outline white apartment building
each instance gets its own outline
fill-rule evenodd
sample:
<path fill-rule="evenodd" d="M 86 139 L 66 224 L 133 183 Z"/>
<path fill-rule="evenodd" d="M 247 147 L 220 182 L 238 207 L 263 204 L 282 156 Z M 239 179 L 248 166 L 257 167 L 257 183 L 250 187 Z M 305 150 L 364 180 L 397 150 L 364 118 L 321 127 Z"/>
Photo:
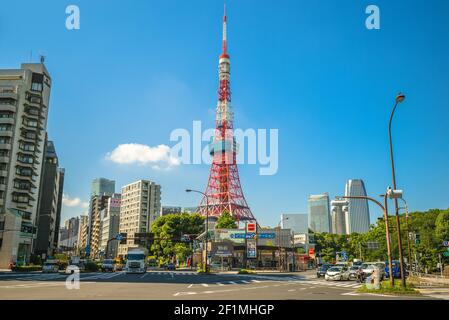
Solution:
<path fill-rule="evenodd" d="M 78 248 L 81 251 L 86 249 L 88 237 L 88 232 L 89 220 L 88 215 L 81 215 L 79 218 L 79 227 L 77 244 Z"/>
<path fill-rule="evenodd" d="M 120 213 L 120 224 L 119 233 L 127 233 L 128 239 L 126 244 L 119 244 L 119 255 L 123 256 L 127 254 L 129 248 L 135 248 L 139 246 L 134 243 L 134 237 L 135 233 L 146 233 L 150 232 L 151 223 L 158 217 L 161 211 L 161 187 L 153 182 L 146 180 L 140 180 L 125 186 L 121 188 L 122 195 Z"/>
<path fill-rule="evenodd" d="M 108 244 L 108 241 L 116 236 L 119 232 L 120 212 L 121 198 L 121 194 L 113 194 L 107 201 L 105 208 L 101 211 L 102 221 L 101 242 L 100 246 L 100 250 L 105 258 L 115 258 L 118 254 L 118 241 L 110 241 Z"/>
<path fill-rule="evenodd" d="M 7 268 L 11 260 L 20 263 L 28 262 L 33 248 L 33 242 L 36 237 L 36 222 L 41 174 L 42 170 L 51 86 L 51 78 L 48 71 L 43 63 L 27 63 L 21 65 L 20 69 L 13 69 L 0 70 L 0 268 Z"/>

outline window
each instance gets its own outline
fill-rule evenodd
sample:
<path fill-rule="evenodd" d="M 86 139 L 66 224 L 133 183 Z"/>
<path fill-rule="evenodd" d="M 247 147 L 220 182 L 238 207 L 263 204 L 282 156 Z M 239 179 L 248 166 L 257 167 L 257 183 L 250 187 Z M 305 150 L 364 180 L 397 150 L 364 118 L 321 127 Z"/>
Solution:
<path fill-rule="evenodd" d="M 27 108 L 26 111 L 28 114 L 38 116 L 39 114 L 39 109 L 35 108 Z"/>
<path fill-rule="evenodd" d="M 13 99 L 5 98 L 1 98 L 0 100 L 0 104 L 8 105 L 12 105 L 14 106 L 16 105 L 16 101 Z"/>
<path fill-rule="evenodd" d="M 33 73 L 32 76 L 31 90 L 33 91 L 42 92 L 43 90 L 43 81 L 44 77 L 43 74 L 41 74 Z"/>
<path fill-rule="evenodd" d="M 9 137 L 0 137 L 0 144 L 9 144 L 11 140 Z"/>
<path fill-rule="evenodd" d="M 35 149 L 35 145 L 31 143 L 26 143 L 22 142 L 19 144 L 19 148 L 22 150 L 27 151 L 34 151 Z"/>
<path fill-rule="evenodd" d="M 23 203 L 29 203 L 29 199 L 28 195 L 24 194 L 13 194 L 13 200 L 14 202 Z"/>
<path fill-rule="evenodd" d="M 31 156 L 23 155 L 19 154 L 18 156 L 18 160 L 19 162 L 31 164 L 34 163 L 34 158 Z"/>
<path fill-rule="evenodd" d="M 0 131 L 10 131 L 12 126 L 9 124 L 0 124 Z"/>
<path fill-rule="evenodd" d="M 32 176 L 33 172 L 32 169 L 28 168 L 18 167 L 16 169 L 16 173 L 23 176 Z"/>
<path fill-rule="evenodd" d="M 32 131 L 26 131 L 24 135 L 25 138 L 30 139 L 36 139 L 37 137 L 36 133 Z"/>
<path fill-rule="evenodd" d="M 9 150 L 6 150 L 0 149 L 0 157 L 5 157 L 9 156 Z"/>
<path fill-rule="evenodd" d="M 36 127 L 38 126 L 38 122 L 35 120 L 28 119 L 24 119 L 23 121 L 23 125 L 24 124 L 31 127 Z"/>
<path fill-rule="evenodd" d="M 13 118 L 13 113 L 9 112 L 0 112 L 0 118 Z"/>
<path fill-rule="evenodd" d="M 5 163 L 0 163 L 0 170 L 4 171 L 7 170 L 7 164 Z"/>
<path fill-rule="evenodd" d="M 14 183 L 14 187 L 20 190 L 28 190 L 28 192 L 31 188 L 31 183 L 26 181 L 20 180 L 15 180 Z"/>

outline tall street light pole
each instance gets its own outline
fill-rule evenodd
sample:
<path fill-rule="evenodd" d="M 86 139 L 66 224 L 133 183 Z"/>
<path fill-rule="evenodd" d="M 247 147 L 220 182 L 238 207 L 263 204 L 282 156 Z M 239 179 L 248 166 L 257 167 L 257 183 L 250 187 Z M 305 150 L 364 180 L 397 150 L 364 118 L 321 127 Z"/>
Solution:
<path fill-rule="evenodd" d="M 389 230 L 387 196 L 388 198 L 388 195 L 386 191 L 385 195 L 381 195 L 384 197 L 384 204 L 383 206 L 380 202 L 373 198 L 364 196 L 346 196 L 338 197 L 336 198 L 353 199 L 364 199 L 369 200 L 375 203 L 382 209 L 384 216 L 385 225 L 386 231 L 386 235 L 387 249 L 388 259 L 390 274 L 389 280 L 392 288 L 394 287 L 394 277 L 392 274 L 392 264 L 391 245 L 390 234 Z"/>
<path fill-rule="evenodd" d="M 204 193 L 200 191 L 190 189 L 186 189 L 186 192 L 195 192 L 201 194 L 205 197 L 206 201 L 206 214 L 205 233 L 206 231 L 205 240 L 205 264 L 204 262 L 205 268 L 205 272 L 208 273 L 208 215 L 209 207 L 208 200 L 208 196 Z"/>
<path fill-rule="evenodd" d="M 400 267 L 402 286 L 406 288 L 406 281 L 405 274 L 403 257 L 402 248 L 402 243 L 400 223 L 398 202 L 397 198 L 394 199 L 395 209 L 396 223 L 398 243 L 399 259 L 400 263 Z M 390 116 L 389 125 L 388 129 L 389 131 L 390 156 L 391 164 L 392 176 L 393 190 L 396 190 L 397 186 L 396 185 L 395 170 L 393 152 L 392 136 L 391 131 L 393 117 L 397 107 L 399 103 L 403 102 L 406 96 L 400 93 L 396 97 L 396 101 Z M 390 269 L 390 273 L 393 271 Z"/>
<path fill-rule="evenodd" d="M 409 212 L 407 202 L 403 199 L 402 198 L 400 199 L 404 202 L 404 206 L 406 217 L 406 221 L 407 237 L 408 255 L 408 261 L 410 267 L 411 265 L 411 249 L 410 236 L 409 217 Z"/>

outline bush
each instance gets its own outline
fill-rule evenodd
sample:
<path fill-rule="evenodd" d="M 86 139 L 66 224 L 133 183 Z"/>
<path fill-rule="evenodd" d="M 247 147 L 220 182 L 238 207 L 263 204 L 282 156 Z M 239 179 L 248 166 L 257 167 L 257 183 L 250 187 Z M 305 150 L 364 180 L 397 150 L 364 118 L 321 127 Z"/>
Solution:
<path fill-rule="evenodd" d="M 393 288 L 390 284 L 389 281 L 384 281 L 380 283 L 380 289 L 368 289 L 364 284 L 360 289 L 359 287 L 358 292 L 367 293 L 373 293 L 394 294 L 404 294 L 408 295 L 411 294 L 420 295 L 419 291 L 415 290 L 413 284 L 409 283 L 407 283 L 407 287 L 403 288 L 401 284 L 401 281 L 395 281 L 395 284 Z"/>
<path fill-rule="evenodd" d="M 15 271 L 23 272 L 27 272 L 40 271 L 42 270 L 42 266 L 38 265 L 31 265 L 27 266 L 17 266 L 15 269 Z"/>
<path fill-rule="evenodd" d="M 255 272 L 251 270 L 245 269 L 240 269 L 238 272 L 238 274 L 255 274 Z"/>
<path fill-rule="evenodd" d="M 87 262 L 85 265 L 85 271 L 94 272 L 98 271 L 100 268 L 99 264 L 98 264 L 94 262 Z"/>

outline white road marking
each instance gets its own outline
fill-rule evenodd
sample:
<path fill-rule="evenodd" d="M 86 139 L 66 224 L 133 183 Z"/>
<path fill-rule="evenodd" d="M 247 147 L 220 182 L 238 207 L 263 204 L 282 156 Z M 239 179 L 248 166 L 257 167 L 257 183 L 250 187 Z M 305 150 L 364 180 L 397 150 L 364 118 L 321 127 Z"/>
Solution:
<path fill-rule="evenodd" d="M 220 286 L 224 286 L 224 284 L 219 282 L 215 283 Z"/>
<path fill-rule="evenodd" d="M 207 287 L 209 287 L 209 285 L 205 283 L 202 283 L 202 286 Z"/>
<path fill-rule="evenodd" d="M 139 278 L 142 279 L 149 274 L 147 273 L 146 273 Z"/>
<path fill-rule="evenodd" d="M 193 285 L 194 284 L 190 284 L 187 288 L 191 288 Z"/>

